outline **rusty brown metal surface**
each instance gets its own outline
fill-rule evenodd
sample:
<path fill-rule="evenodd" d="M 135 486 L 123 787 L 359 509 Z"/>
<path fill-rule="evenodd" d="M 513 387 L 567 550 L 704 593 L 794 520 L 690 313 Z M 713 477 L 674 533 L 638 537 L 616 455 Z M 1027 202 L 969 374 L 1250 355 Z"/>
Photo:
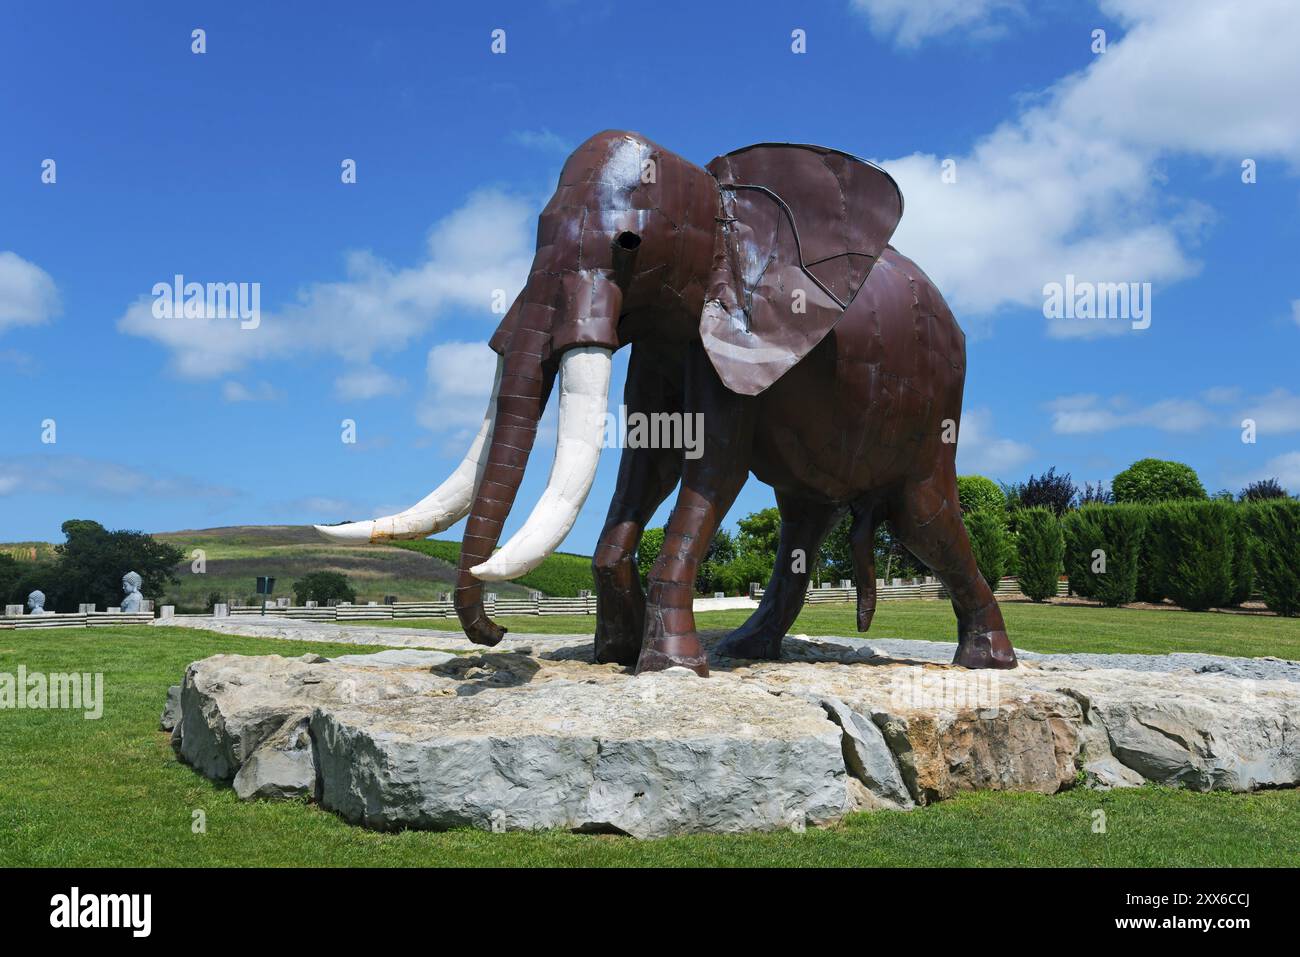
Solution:
<path fill-rule="evenodd" d="M 699 331 L 716 371 L 731 391 L 754 396 L 769 387 L 823 339 L 855 298 L 901 218 L 904 200 L 892 178 L 878 167 L 850 155 L 820 147 L 785 144 L 761 144 L 718 157 L 707 166 L 719 184 L 722 209 L 708 296 Z"/>
<path fill-rule="evenodd" d="M 617 487 L 593 560 L 598 600 L 596 658 L 649 670 L 679 665 L 708 674 L 691 608 L 698 565 L 749 473 L 774 487 L 782 517 L 781 550 L 764 602 L 748 622 L 725 640 L 717 652 L 735 657 L 772 657 L 803 602 L 806 579 L 790 559 L 797 550 L 812 555 L 845 507 L 854 510 L 853 548 L 859 584 L 859 627 L 866 630 L 875 605 L 871 533 L 886 520 L 907 547 L 946 582 L 958 621 L 958 665 L 1014 668 L 1016 661 L 996 602 L 976 567 L 957 504 L 954 443 L 942 441 L 946 424 L 959 422 L 965 373 L 965 337 L 934 285 L 917 266 L 887 244 L 903 212 L 902 197 L 890 176 L 872 164 L 830 148 L 764 143 L 718 157 L 705 170 L 635 133 L 608 130 L 587 140 L 566 162 L 554 195 L 539 218 L 537 254 L 528 281 L 490 342 L 506 361 L 486 473 L 474 501 L 462 548 L 455 606 L 470 639 L 494 645 L 503 633 L 483 612 L 481 584 L 468 571 L 491 555 L 518 489 L 561 352 L 577 345 L 632 346 L 625 397 L 630 411 L 700 413 L 704 430 L 703 455 L 691 460 L 679 449 L 624 448 Z M 646 523 L 680 478 L 680 490 L 645 594 L 636 571 L 635 554 Z"/>

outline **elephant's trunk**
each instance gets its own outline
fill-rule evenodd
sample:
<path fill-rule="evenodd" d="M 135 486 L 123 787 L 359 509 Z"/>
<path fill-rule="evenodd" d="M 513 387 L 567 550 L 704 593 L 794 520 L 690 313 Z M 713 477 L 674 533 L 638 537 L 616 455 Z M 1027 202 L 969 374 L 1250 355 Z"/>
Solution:
<path fill-rule="evenodd" d="M 510 580 L 525 574 L 537 567 L 559 546 L 574 525 L 594 481 L 605 434 L 612 363 L 611 350 L 600 346 L 574 346 L 562 354 L 559 364 L 559 421 L 556 452 L 547 486 L 522 528 L 489 560 L 470 569 L 473 575 L 482 580 Z"/>
<path fill-rule="evenodd" d="M 518 490 L 554 375 L 543 368 L 542 357 L 549 335 L 526 309 L 512 337 L 505 359 L 498 391 L 495 418 L 486 466 L 475 494 L 462 542 L 454 603 L 466 635 L 477 644 L 497 645 L 506 631 L 487 617 L 483 604 L 482 582 L 469 571 L 491 557 Z"/>

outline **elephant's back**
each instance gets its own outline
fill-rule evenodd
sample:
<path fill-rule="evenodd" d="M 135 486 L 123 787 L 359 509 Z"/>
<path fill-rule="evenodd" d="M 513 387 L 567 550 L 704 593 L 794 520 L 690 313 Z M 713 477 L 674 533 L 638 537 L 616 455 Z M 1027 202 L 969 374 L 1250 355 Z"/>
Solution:
<path fill-rule="evenodd" d="M 914 262 L 891 247 L 886 247 L 865 283 L 836 328 L 841 360 L 864 362 L 906 383 L 907 387 L 939 400 L 955 385 L 959 396 L 965 373 L 965 335 L 933 281 Z"/>
<path fill-rule="evenodd" d="M 959 421 L 965 372 L 965 337 L 943 298 L 925 273 L 909 259 L 888 246 L 844 315 L 824 341 L 762 396 L 763 415 L 767 428 L 760 431 L 760 457 L 769 468 L 758 476 L 778 487 L 805 487 L 845 502 L 861 491 L 906 481 L 918 469 L 932 468 L 944 456 L 951 458 L 955 446 L 941 442 L 946 420 Z"/>

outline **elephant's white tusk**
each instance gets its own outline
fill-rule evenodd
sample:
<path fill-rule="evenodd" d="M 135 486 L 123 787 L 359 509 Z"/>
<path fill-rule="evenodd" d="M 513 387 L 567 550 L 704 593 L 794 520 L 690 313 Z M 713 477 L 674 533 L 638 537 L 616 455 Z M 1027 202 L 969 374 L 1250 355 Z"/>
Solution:
<path fill-rule="evenodd" d="M 471 573 L 480 580 L 497 581 L 517 578 L 535 568 L 559 546 L 574 524 L 593 483 L 604 437 L 612 365 L 611 350 L 599 347 L 586 346 L 565 351 L 560 360 L 560 398 L 557 449 L 547 487 L 522 528 L 497 552 L 485 562 L 472 568 Z"/>
<path fill-rule="evenodd" d="M 313 527 L 328 540 L 345 543 L 377 542 L 386 540 L 419 539 L 447 528 L 468 514 L 487 461 L 485 450 L 489 448 L 495 418 L 497 399 L 504 361 L 498 356 L 495 378 L 488 406 L 482 424 L 463 461 L 439 487 L 415 505 L 397 514 L 371 520 L 331 526 L 317 525 Z"/>

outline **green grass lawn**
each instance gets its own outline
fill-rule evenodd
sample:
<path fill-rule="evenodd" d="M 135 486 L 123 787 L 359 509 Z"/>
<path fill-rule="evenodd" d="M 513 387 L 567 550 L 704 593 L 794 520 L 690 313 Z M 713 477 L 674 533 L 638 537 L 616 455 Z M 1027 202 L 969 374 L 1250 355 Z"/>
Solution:
<path fill-rule="evenodd" d="M 1100 793 L 1080 788 L 1054 796 L 978 793 L 915 811 L 852 815 L 837 828 L 765 835 L 684 837 L 654 841 L 556 832 L 492 834 L 474 831 L 374 833 L 350 825 L 309 804 L 246 803 L 177 762 L 157 722 L 167 686 L 178 682 L 188 662 L 219 652 L 296 655 L 310 650 L 337 656 L 348 646 L 226 636 L 186 629 L 137 627 L 0 632 L 0 671 L 102 671 L 105 682 L 105 715 L 96 722 L 67 711 L 0 711 L 0 866 L 180 865 L 247 866 L 503 865 L 783 865 L 886 866 L 958 865 L 1211 866 L 1294 864 L 1300 854 L 1300 791 L 1267 791 L 1251 795 L 1199 794 L 1159 788 Z M 1219 643 L 1279 654 L 1295 648 L 1296 631 L 1272 619 L 1012 606 L 1008 610 L 1027 647 L 1116 650 L 1143 632 L 1148 649 L 1166 629 L 1221 628 Z M 946 607 L 894 602 L 881 607 L 880 633 L 941 638 L 951 631 Z M 818 608 L 809 614 L 840 633 L 848 612 Z M 194 811 L 206 812 L 206 834 L 191 833 Z M 1106 834 L 1093 833 L 1094 811 L 1105 810 Z M 528 618 L 533 630 L 557 620 Z"/>
<path fill-rule="evenodd" d="M 1300 660 L 1300 618 L 1169 610 L 1109 608 L 1075 605 L 1039 605 L 1021 601 L 1001 604 L 1009 633 L 1016 647 L 1041 652 L 1153 653 L 1198 652 L 1248 657 L 1271 656 Z M 948 602 L 931 600 L 880 601 L 871 629 L 865 636 L 948 641 L 956 640 L 956 621 Z M 791 634 L 857 636 L 855 606 L 851 603 L 807 605 L 791 630 Z M 593 616 L 523 616 L 499 618 L 499 622 L 515 632 L 563 633 L 590 633 L 594 627 Z M 748 610 L 706 611 L 695 616 L 701 630 L 735 628 L 749 616 Z M 419 627 L 456 631 L 459 627 L 456 618 L 373 622 L 369 624 L 403 628 Z"/>

